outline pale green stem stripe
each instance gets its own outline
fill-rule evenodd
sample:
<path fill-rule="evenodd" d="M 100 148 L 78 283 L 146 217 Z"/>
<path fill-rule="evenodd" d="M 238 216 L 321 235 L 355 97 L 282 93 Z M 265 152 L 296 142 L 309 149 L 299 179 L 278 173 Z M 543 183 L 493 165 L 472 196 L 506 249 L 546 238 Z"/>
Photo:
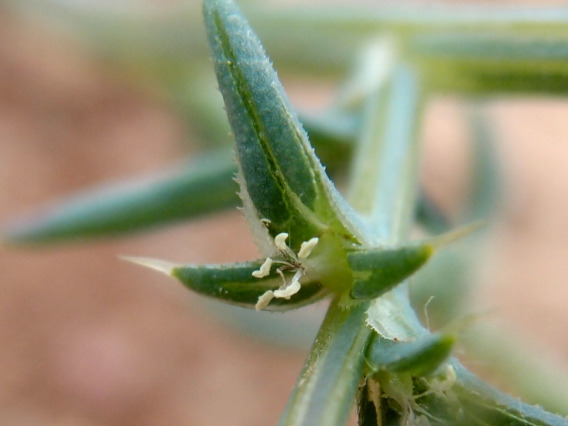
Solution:
<path fill-rule="evenodd" d="M 370 220 L 373 229 L 377 231 L 380 239 L 391 243 L 395 243 L 408 234 L 412 218 L 412 214 L 416 196 L 419 165 L 419 143 L 416 133 L 419 126 L 418 120 L 420 105 L 416 75 L 408 68 L 400 66 L 394 75 L 389 103 L 380 156 L 370 158 L 369 161 L 378 161 L 374 178 L 374 184 L 375 192 Z"/>
<path fill-rule="evenodd" d="M 358 95 L 364 96 L 364 103 L 362 111 L 362 126 L 357 143 L 357 148 L 352 162 L 349 193 L 348 199 L 351 205 L 362 215 L 367 218 L 371 215 L 373 208 L 373 200 L 376 189 L 372 182 L 376 181 L 378 153 L 382 150 L 385 130 L 388 120 L 388 102 L 390 93 L 392 89 L 392 68 L 388 62 L 380 69 L 382 58 L 392 56 L 393 45 L 384 43 L 368 46 L 360 64 L 361 71 L 356 72 L 357 79 L 355 84 L 361 85 L 362 76 L 366 76 L 372 73 L 364 72 L 369 69 L 373 71 L 371 76 L 367 77 L 368 82 L 363 89 L 367 91 Z M 382 71 L 383 77 L 382 82 L 377 75 Z M 347 97 L 353 97 L 351 93 L 346 93 Z M 359 87 L 349 90 L 351 92 L 360 88 Z"/>

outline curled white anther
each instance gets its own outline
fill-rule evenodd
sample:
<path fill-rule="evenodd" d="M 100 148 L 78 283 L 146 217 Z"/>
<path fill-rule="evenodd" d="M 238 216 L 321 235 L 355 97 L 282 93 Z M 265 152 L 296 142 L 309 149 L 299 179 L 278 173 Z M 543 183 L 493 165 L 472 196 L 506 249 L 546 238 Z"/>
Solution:
<path fill-rule="evenodd" d="M 301 285 L 299 281 L 303 274 L 303 270 L 299 269 L 295 274 L 290 283 L 283 288 L 278 289 L 273 292 L 275 298 L 282 298 L 288 300 L 301 289 Z"/>
<path fill-rule="evenodd" d="M 281 233 L 277 235 L 276 235 L 274 239 L 274 241 L 276 248 L 283 252 L 288 252 L 289 248 L 286 243 L 286 239 L 288 238 L 288 233 Z"/>
<path fill-rule="evenodd" d="M 309 240 L 305 242 L 302 243 L 299 251 L 297 255 L 299 259 L 303 259 L 307 258 L 318 243 L 320 238 L 314 237 Z"/>
<path fill-rule="evenodd" d="M 280 298 L 288 300 L 301 289 L 301 284 L 297 281 L 293 282 L 292 282 L 283 289 L 275 290 L 274 293 L 274 297 L 276 298 Z"/>
<path fill-rule="evenodd" d="M 255 306 L 255 310 L 259 311 L 265 308 L 275 296 L 273 291 L 272 290 L 268 290 L 259 297 L 257 302 Z"/>
<path fill-rule="evenodd" d="M 273 260 L 269 257 L 267 257 L 265 261 L 261 266 L 259 270 L 256 270 L 252 272 L 252 276 L 256 278 L 263 278 L 269 275 L 270 275 L 270 270 L 273 263 Z"/>

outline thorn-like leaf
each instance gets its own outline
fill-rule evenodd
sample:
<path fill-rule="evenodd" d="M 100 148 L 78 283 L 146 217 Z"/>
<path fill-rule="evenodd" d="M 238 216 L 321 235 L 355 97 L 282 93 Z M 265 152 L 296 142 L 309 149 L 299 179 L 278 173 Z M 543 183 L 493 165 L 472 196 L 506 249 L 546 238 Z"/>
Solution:
<path fill-rule="evenodd" d="M 259 270 L 265 262 L 261 261 L 256 261 L 215 265 L 182 265 L 154 259 L 131 257 L 123 257 L 123 259 L 158 271 L 177 279 L 188 288 L 202 295 L 214 298 L 227 303 L 253 309 L 257 306 L 260 297 L 268 291 L 276 291 L 283 286 L 282 276 L 277 272 L 278 264 L 271 265 L 269 274 L 258 278 L 252 273 Z M 327 292 L 318 282 L 302 278 L 300 290 L 290 298 L 275 298 L 263 309 L 271 311 L 284 311 L 297 308 L 314 302 L 325 296 Z M 283 272 L 284 277 L 290 281 L 293 274 Z"/>
<path fill-rule="evenodd" d="M 478 221 L 455 229 L 443 234 L 419 243 L 412 243 L 391 249 L 379 248 L 357 250 L 347 254 L 348 263 L 353 273 L 354 281 L 350 296 L 355 299 L 368 299 L 375 298 L 383 294 L 413 274 L 425 264 L 437 250 L 469 234 L 480 227 L 482 223 Z"/>
<path fill-rule="evenodd" d="M 433 248 L 428 244 L 420 244 L 391 249 L 376 249 L 356 251 L 348 254 L 348 262 L 353 272 L 354 282 L 351 292 L 351 297 L 355 299 L 372 299 L 385 293 L 417 271 L 420 267 L 424 265 L 434 252 Z"/>
<path fill-rule="evenodd" d="M 232 0 L 205 0 L 204 5 L 204 16 L 220 89 L 224 99 L 229 120 L 235 137 L 239 179 L 246 216 L 262 250 L 270 254 L 268 235 L 273 238 L 284 231 L 290 234 L 290 247 L 296 252 L 302 243 L 330 228 L 351 244 L 360 242 L 363 238 L 352 224 L 357 216 L 342 200 L 327 177 L 308 140 L 307 136 L 289 102 L 260 42 Z M 265 230 L 261 220 L 268 225 Z"/>

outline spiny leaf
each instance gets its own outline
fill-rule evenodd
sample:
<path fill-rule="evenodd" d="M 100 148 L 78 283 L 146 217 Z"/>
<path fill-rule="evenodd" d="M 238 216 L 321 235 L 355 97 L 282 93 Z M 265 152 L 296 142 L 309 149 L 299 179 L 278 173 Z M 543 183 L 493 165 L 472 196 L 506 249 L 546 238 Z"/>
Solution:
<path fill-rule="evenodd" d="M 355 299 L 371 299 L 379 296 L 388 291 L 418 270 L 434 254 L 431 245 L 423 244 L 422 245 L 410 246 L 392 249 L 376 249 L 356 251 L 348 254 L 348 262 L 353 272 L 354 282 L 351 292 L 351 297 Z"/>
<path fill-rule="evenodd" d="M 214 298 L 223 302 L 243 307 L 254 309 L 262 295 L 271 290 L 277 290 L 284 285 L 282 278 L 276 271 L 277 265 L 272 266 L 269 275 L 259 278 L 253 276 L 253 272 L 258 271 L 264 262 L 258 261 L 213 265 L 181 265 L 154 259 L 130 257 L 124 257 L 124 259 L 161 272 L 178 280 L 188 288 L 202 295 Z M 318 281 L 303 280 L 300 290 L 289 299 L 281 298 L 275 298 L 264 309 L 272 311 L 284 311 L 297 308 L 314 302 L 322 298 L 327 292 Z M 284 271 L 284 277 L 290 279 L 291 275 Z"/>
<path fill-rule="evenodd" d="M 338 296 L 332 302 L 311 351 L 278 424 L 280 426 L 316 425 L 327 426 L 341 426 L 347 424 L 351 406 L 364 369 L 364 350 L 373 333 L 367 326 L 359 327 L 364 319 L 367 303 L 362 303 L 349 310 L 342 309 Z"/>
<path fill-rule="evenodd" d="M 420 243 L 412 243 L 391 249 L 379 248 L 354 250 L 346 255 L 350 267 L 353 272 L 354 283 L 351 292 L 351 297 L 355 299 L 368 299 L 375 298 L 383 294 L 413 274 L 429 260 L 438 249 L 468 234 L 480 226 L 480 222 L 475 222 Z"/>
<path fill-rule="evenodd" d="M 363 239 L 361 231 L 357 231 L 352 222 L 356 216 L 341 199 L 326 175 L 309 142 L 306 134 L 298 120 L 260 43 L 236 5 L 231 0 L 206 0 L 204 4 L 204 13 L 209 41 L 213 54 L 216 74 L 225 103 L 228 117 L 235 137 L 241 195 L 249 223 L 263 251 L 270 253 L 268 234 L 272 238 L 283 232 L 290 233 L 290 246 L 296 252 L 301 243 L 329 228 L 334 229 L 341 237 L 354 244 Z M 260 223 L 261 218 L 267 225 L 268 236 Z"/>

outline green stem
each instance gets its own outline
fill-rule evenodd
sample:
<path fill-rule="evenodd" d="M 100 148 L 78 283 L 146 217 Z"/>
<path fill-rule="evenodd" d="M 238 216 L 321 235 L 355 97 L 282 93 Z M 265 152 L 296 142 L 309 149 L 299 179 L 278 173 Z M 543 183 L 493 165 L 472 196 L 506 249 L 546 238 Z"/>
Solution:
<path fill-rule="evenodd" d="M 279 423 L 280 426 L 293 425 L 342 425 L 346 423 L 363 368 L 364 360 L 363 354 L 371 336 L 371 329 L 360 325 L 364 323 L 367 304 L 362 304 L 350 310 L 342 309 L 339 305 L 339 297 L 333 300 L 291 397 Z"/>
<path fill-rule="evenodd" d="M 370 172 L 366 178 L 366 185 L 374 190 L 365 195 L 371 197 L 372 201 L 369 212 L 369 220 L 381 243 L 395 244 L 408 236 L 410 228 L 418 184 L 419 157 L 420 147 L 417 135 L 421 106 L 417 76 L 406 66 L 400 66 L 394 71 L 390 85 L 387 108 L 379 108 L 379 100 L 370 98 L 367 103 L 366 124 L 362 140 L 363 144 L 375 144 L 372 154 L 365 157 L 366 167 Z M 399 337 L 414 337 L 425 332 L 410 304 L 406 282 L 371 303 L 369 318 L 371 322 L 378 319 L 372 312 L 380 313 L 381 329 L 390 330 Z M 376 126 L 377 122 L 384 123 L 384 127 Z M 371 151 L 363 145 L 360 149 Z M 382 95 L 378 92 L 373 98 Z"/>
<path fill-rule="evenodd" d="M 372 335 L 372 329 L 366 325 L 369 303 L 363 303 L 350 310 L 341 310 L 338 297 L 333 301 L 280 422 L 281 426 L 296 425 L 342 425 L 346 423 L 356 391 L 361 382 L 365 362 L 364 353 Z M 409 226 L 402 221 L 411 221 L 414 198 L 408 196 L 416 186 L 416 171 L 410 164 L 416 164 L 419 148 L 414 138 L 385 137 L 369 159 L 378 171 L 372 180 L 362 179 L 361 186 L 375 186 L 377 194 L 381 194 L 383 203 L 374 208 L 387 212 L 376 216 L 385 222 L 380 236 L 385 240 L 399 240 L 408 230 Z M 401 67 L 394 81 L 391 105 L 397 114 L 401 113 L 402 107 L 411 107 L 403 122 L 414 126 L 414 118 L 416 97 L 410 96 L 416 88 L 414 75 Z M 405 321 L 409 321 L 408 328 L 413 329 L 419 325 L 409 304 L 405 286 L 387 296 L 397 307 Z M 398 135 L 393 129 L 386 132 L 387 136 Z M 376 118 L 368 115 L 370 122 Z M 367 149 L 360 144 L 357 149 Z M 380 138 L 374 138 L 374 144 L 378 142 Z M 355 186 L 354 193 L 359 193 Z M 397 216 L 404 218 L 395 220 Z"/>
<path fill-rule="evenodd" d="M 359 213 L 367 217 L 381 243 L 394 243 L 407 235 L 411 220 L 416 194 L 418 170 L 419 146 L 416 136 L 420 109 L 420 101 L 416 75 L 406 66 L 398 66 L 388 77 L 387 82 L 366 97 L 363 113 L 363 124 L 358 148 L 354 159 L 352 181 L 349 201 Z M 381 50 L 374 49 L 362 66 L 375 62 L 376 55 L 387 56 Z M 389 45 L 390 49 L 394 52 L 395 46 Z"/>
<path fill-rule="evenodd" d="M 412 218 L 418 185 L 419 142 L 416 136 L 419 125 L 418 120 L 420 108 L 420 102 L 416 75 L 408 68 L 402 66 L 396 71 L 392 84 L 392 91 L 388 107 L 387 125 L 383 137 L 381 151 L 377 157 L 376 173 L 374 183 L 375 192 L 371 218 L 372 227 L 377 230 L 380 238 L 394 243 L 407 236 L 412 222 Z"/>

